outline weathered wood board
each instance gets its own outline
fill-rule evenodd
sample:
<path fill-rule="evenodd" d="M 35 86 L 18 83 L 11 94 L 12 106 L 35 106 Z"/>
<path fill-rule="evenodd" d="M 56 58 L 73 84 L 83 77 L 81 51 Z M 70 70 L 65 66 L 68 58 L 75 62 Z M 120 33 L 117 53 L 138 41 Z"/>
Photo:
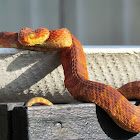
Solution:
<path fill-rule="evenodd" d="M 13 140 L 49 140 L 58 139 L 56 140 L 85 139 L 83 140 L 95 139 L 99 140 L 101 139 L 105 140 L 106 139 L 131 139 L 135 140 L 140 139 L 140 134 L 133 133 L 129 132 L 123 130 L 115 124 L 109 116 L 99 107 L 94 104 L 86 103 L 82 103 L 84 104 L 62 104 L 50 106 L 43 106 L 21 107 L 16 107 L 13 111 L 12 115 L 13 133 Z"/>

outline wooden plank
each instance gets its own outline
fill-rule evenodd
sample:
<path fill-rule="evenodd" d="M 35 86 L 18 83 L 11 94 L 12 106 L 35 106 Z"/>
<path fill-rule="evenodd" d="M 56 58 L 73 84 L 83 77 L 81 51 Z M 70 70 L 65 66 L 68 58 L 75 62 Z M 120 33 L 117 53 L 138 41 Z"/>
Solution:
<path fill-rule="evenodd" d="M 0 140 L 11 140 L 12 134 L 12 126 L 11 115 L 12 117 L 11 113 L 14 107 L 23 106 L 24 103 L 23 102 L 19 102 L 17 103 L 0 103 Z"/>
<path fill-rule="evenodd" d="M 121 128 L 117 126 L 107 114 L 99 107 L 94 104 L 86 103 L 82 103 L 84 104 L 71 104 L 48 106 L 42 106 L 22 107 L 18 107 L 14 109 L 13 114 L 13 139 L 16 140 L 39 140 L 56 139 L 60 140 L 71 139 L 136 139 L 140 139 L 140 134 L 131 133 L 121 129 Z"/>

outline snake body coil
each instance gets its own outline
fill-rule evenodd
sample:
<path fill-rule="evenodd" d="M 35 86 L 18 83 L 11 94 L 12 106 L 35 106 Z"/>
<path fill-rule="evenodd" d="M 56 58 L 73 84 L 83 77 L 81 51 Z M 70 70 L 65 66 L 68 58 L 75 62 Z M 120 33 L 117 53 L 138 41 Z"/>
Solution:
<path fill-rule="evenodd" d="M 118 89 L 118 91 L 111 87 L 107 85 L 101 83 L 95 82 L 89 80 L 88 75 L 86 63 L 85 56 L 83 49 L 79 41 L 72 35 L 71 35 L 69 31 L 65 29 L 58 29 L 60 30 L 53 31 L 49 31 L 49 36 L 47 40 L 42 45 L 38 45 L 41 44 L 37 42 L 35 46 L 30 46 L 27 44 L 28 46 L 24 46 L 24 41 L 22 45 L 18 41 L 18 33 L 16 33 L 4 32 L 0 33 L 0 47 L 9 47 L 16 48 L 33 50 L 42 51 L 47 51 L 48 49 L 53 50 L 61 48 L 62 44 L 65 39 L 65 45 L 62 47 L 61 54 L 62 65 L 64 70 L 65 80 L 65 85 L 68 90 L 75 99 L 82 102 L 92 102 L 98 105 L 105 110 L 116 123 L 122 128 L 128 131 L 135 132 L 140 132 L 140 107 L 134 105 L 129 102 L 126 98 L 136 98 L 140 99 L 140 81 L 136 81 L 125 85 Z M 35 33 L 31 30 L 28 35 L 32 39 L 35 35 L 31 36 L 33 35 L 30 35 Z M 24 34 L 21 36 L 24 37 Z M 67 41 L 67 37 L 69 38 Z M 22 40 L 24 39 L 19 39 Z"/>

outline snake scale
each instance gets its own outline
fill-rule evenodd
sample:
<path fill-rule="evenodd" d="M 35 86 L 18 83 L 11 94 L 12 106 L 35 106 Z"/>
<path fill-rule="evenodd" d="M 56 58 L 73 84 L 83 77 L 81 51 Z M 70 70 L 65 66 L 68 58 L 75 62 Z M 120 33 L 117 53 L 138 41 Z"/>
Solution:
<path fill-rule="evenodd" d="M 59 29 L 50 31 L 44 28 L 40 28 L 34 31 L 32 29 L 24 27 L 19 33 L 15 32 L 0 32 L 0 48 L 15 48 L 31 50 L 40 51 L 44 52 L 49 51 L 60 50 L 61 56 L 62 65 L 64 70 L 65 80 L 65 86 L 73 97 L 77 100 L 81 102 L 87 102 L 94 103 L 103 108 L 116 123 L 118 125 L 125 130 L 136 133 L 140 131 L 140 106 L 136 106 L 130 103 L 127 99 L 140 99 L 140 81 L 131 82 L 121 87 L 117 90 L 109 86 L 98 82 L 90 81 L 88 75 L 86 63 L 85 56 L 83 49 L 79 41 L 66 29 Z M 51 105 L 51 103 L 43 98 L 36 97 L 29 101 L 28 106 L 38 102 L 43 104 L 47 104 Z"/>

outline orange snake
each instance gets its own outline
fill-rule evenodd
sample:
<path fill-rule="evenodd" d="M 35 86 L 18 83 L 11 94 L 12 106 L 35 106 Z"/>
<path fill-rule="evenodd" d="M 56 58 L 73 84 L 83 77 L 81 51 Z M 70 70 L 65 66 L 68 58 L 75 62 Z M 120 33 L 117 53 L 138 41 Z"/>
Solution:
<path fill-rule="evenodd" d="M 39 51 L 45 51 L 43 52 L 49 51 L 60 50 L 63 69 L 64 69 L 65 81 L 65 86 L 74 98 L 79 101 L 84 102 L 92 102 L 103 108 L 116 123 L 118 125 L 122 128 L 128 131 L 135 132 L 135 133 L 140 132 L 140 106 L 136 106 L 130 103 L 126 98 L 131 99 L 140 99 L 140 81 L 131 82 L 121 87 L 117 90 L 107 85 L 101 83 L 95 82 L 89 80 L 88 75 L 86 63 L 85 56 L 83 49 L 79 41 L 72 35 L 70 33 L 67 29 L 60 29 L 49 31 L 48 29 L 40 28 L 34 31 L 29 28 L 23 28 L 20 33 L 12 32 L 0 32 L 0 48 L 15 48 L 32 50 Z M 31 105 L 35 103 L 47 104 L 52 105 L 49 101 L 39 97 L 35 97 L 28 102 L 27 105 Z"/>

